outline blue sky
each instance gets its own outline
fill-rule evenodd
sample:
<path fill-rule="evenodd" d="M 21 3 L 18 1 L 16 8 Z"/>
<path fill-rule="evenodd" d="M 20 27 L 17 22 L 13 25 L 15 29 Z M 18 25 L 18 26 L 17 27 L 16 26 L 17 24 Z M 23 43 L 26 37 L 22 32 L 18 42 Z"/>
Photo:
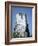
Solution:
<path fill-rule="evenodd" d="M 32 33 L 32 8 L 20 7 L 15 7 L 17 6 L 13 7 L 12 6 L 11 13 L 11 20 L 12 24 L 11 22 L 12 28 L 12 32 L 15 25 L 16 19 L 16 14 L 19 13 L 23 13 L 27 15 L 27 19 L 29 26 L 29 31 L 31 35 Z"/>

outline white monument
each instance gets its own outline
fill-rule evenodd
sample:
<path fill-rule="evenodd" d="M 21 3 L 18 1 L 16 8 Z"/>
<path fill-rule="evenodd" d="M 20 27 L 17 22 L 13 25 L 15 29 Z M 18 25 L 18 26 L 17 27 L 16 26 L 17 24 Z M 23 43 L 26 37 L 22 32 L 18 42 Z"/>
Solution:
<path fill-rule="evenodd" d="M 19 14 L 16 14 L 16 26 L 17 24 L 15 32 L 19 32 L 20 33 L 19 38 L 20 36 L 24 37 L 24 34 L 26 38 L 27 36 L 27 32 L 24 31 L 26 30 L 26 20 L 25 16 L 26 18 L 25 14 L 21 13 L 17 13 Z M 25 32 L 25 35 L 24 33 Z"/>

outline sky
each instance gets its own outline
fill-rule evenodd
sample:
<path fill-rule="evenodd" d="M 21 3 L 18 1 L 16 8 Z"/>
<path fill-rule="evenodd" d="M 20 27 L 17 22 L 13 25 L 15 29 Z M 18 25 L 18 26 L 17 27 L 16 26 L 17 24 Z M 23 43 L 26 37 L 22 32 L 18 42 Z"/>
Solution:
<path fill-rule="evenodd" d="M 32 33 L 32 8 L 27 8 L 29 7 L 25 8 L 27 7 L 19 7 L 15 6 L 11 8 L 11 26 L 12 24 L 11 29 L 13 31 L 15 25 L 16 19 L 16 14 L 19 13 L 23 13 L 27 15 L 27 21 L 29 25 L 28 24 L 29 28 L 30 36 Z"/>

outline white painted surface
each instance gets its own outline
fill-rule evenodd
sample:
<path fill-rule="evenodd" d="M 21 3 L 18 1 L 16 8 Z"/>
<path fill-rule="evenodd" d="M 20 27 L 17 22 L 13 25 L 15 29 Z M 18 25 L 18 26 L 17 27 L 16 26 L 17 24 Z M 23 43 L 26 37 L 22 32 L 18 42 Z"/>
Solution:
<path fill-rule="evenodd" d="M 16 14 L 16 24 L 19 24 L 17 25 L 17 30 L 18 30 L 18 32 L 24 32 L 25 31 L 25 27 L 26 27 L 25 14 L 22 15 L 23 16 L 23 19 L 21 18 L 21 15 L 19 15 L 19 13 L 18 14 Z M 22 14 L 22 13 L 21 13 Z M 24 27 L 24 28 L 23 28 Z M 19 29 L 20 29 L 20 30 Z M 23 29 L 23 30 L 22 29 Z M 22 30 L 22 31 L 21 31 Z"/>
<path fill-rule="evenodd" d="M 29 44 L 16 44 L 16 45 L 5 45 L 5 0 L 0 0 L 0 46 L 38 46 L 38 43 L 29 43 Z M 22 2 L 35 2 L 36 3 L 37 2 L 38 3 L 38 0 L 13 0 L 13 1 L 19 1 L 19 2 L 22 1 Z M 37 32 L 37 36 L 38 36 L 38 32 Z M 38 14 L 38 12 L 37 13 Z M 12 0 L 11 0 L 12 1 Z M 37 9 L 38 9 L 38 8 Z M 38 11 L 38 10 L 37 11 Z M 38 19 L 38 18 L 37 19 Z M 37 20 L 38 21 L 38 20 Z M 38 27 L 38 26 L 37 27 Z M 38 30 L 38 29 L 37 29 Z M 38 38 L 37 38 L 38 39 Z"/>

